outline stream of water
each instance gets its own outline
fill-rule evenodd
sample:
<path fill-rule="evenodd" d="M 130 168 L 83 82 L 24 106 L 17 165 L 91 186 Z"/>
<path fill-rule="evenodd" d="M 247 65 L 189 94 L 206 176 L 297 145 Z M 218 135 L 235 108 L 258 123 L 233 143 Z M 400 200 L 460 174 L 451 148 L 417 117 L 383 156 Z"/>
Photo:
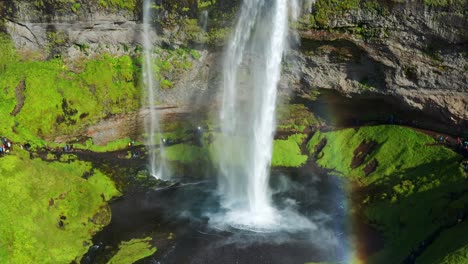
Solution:
<path fill-rule="evenodd" d="M 219 191 L 222 201 L 222 206 L 226 210 L 222 215 L 212 217 L 213 224 L 219 226 L 225 225 L 261 232 L 267 232 L 280 228 L 286 219 L 276 210 L 271 201 L 271 193 L 268 185 L 275 127 L 275 112 L 277 96 L 277 88 L 281 73 L 281 64 L 283 55 L 287 47 L 288 31 L 288 16 L 290 12 L 294 16 L 298 13 L 296 1 L 278 0 L 273 1 L 253 0 L 243 2 L 238 21 L 225 53 L 223 73 L 224 79 L 223 85 L 224 90 L 223 101 L 220 118 L 223 136 L 219 153 L 219 160 L 221 171 L 219 179 Z M 298 224 L 305 226 L 311 224 L 297 216 Z"/>
<path fill-rule="evenodd" d="M 144 123 L 146 135 L 146 142 L 149 152 L 149 170 L 151 175 L 156 178 L 162 180 L 166 180 L 170 179 L 169 171 L 166 162 L 164 145 L 160 144 L 156 144 L 156 135 L 161 133 L 161 128 L 157 111 L 155 104 L 157 92 L 159 86 L 154 76 L 155 73 L 152 60 L 152 55 L 154 50 L 153 41 L 151 37 L 154 32 L 151 29 L 152 14 L 151 10 L 152 0 L 145 0 L 143 4 L 143 36 L 142 34 L 144 55 L 143 64 L 143 79 L 144 83 L 143 94 L 147 96 L 142 97 L 148 100 L 142 104 L 144 105 L 148 105 L 148 113 L 145 118 Z M 160 147 L 156 149 L 157 145 Z"/>

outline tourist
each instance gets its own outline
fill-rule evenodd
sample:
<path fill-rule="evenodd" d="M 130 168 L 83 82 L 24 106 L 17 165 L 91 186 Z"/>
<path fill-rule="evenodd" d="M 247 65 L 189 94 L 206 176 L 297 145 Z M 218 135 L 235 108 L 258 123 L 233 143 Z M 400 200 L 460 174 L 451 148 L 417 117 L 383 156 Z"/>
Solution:
<path fill-rule="evenodd" d="M 196 145 L 201 146 L 202 146 L 202 134 L 203 132 L 201 127 L 199 126 L 198 125 L 195 136 Z"/>
<path fill-rule="evenodd" d="M 443 144 L 445 139 L 444 136 L 440 135 L 442 136 L 439 136 L 439 141 L 442 145 Z"/>

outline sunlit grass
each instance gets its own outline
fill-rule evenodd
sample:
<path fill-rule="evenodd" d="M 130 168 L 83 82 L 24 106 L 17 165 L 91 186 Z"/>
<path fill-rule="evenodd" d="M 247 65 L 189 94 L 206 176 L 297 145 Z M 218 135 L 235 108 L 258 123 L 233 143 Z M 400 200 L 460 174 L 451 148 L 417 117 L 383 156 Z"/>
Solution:
<path fill-rule="evenodd" d="M 124 264 L 133 263 L 143 258 L 150 256 L 155 253 L 157 249 L 151 245 L 151 237 L 140 239 L 133 239 L 129 241 L 125 241 L 120 244 L 118 252 L 109 260 L 108 264 Z"/>
<path fill-rule="evenodd" d="M 307 134 L 296 134 L 290 136 L 285 140 L 275 140 L 273 147 L 273 155 L 271 165 L 274 167 L 298 167 L 305 164 L 309 156 L 302 154 L 300 146 L 306 138 Z"/>
<path fill-rule="evenodd" d="M 54 162 L 50 163 L 35 159 L 30 161 L 28 153 L 18 150 L 15 155 L 8 155 L 0 159 L 0 218 L 2 223 L 0 227 L 0 263 L 69 263 L 81 257 L 88 249 L 93 234 L 109 223 L 110 219 L 110 213 L 106 201 L 119 194 L 112 181 L 98 170 L 92 170 L 90 163 L 80 162 L 62 163 Z M 87 180 L 81 177 L 86 173 L 94 172 L 92 176 Z M 63 221 L 63 227 L 58 223 Z"/>

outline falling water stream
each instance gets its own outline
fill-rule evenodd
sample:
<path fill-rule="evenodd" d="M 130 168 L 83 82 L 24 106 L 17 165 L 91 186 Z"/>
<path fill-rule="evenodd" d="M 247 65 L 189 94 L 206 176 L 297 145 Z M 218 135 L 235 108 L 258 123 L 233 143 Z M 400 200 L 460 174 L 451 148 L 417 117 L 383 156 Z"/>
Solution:
<path fill-rule="evenodd" d="M 161 180 L 168 180 L 170 177 L 168 168 L 166 162 L 164 144 L 159 144 L 159 149 L 156 149 L 156 135 L 161 133 L 161 129 L 159 121 L 159 117 L 155 106 L 156 92 L 158 88 L 158 84 L 155 80 L 154 76 L 155 72 L 153 67 L 152 56 L 154 48 L 152 39 L 151 38 L 153 32 L 151 29 L 151 21 L 152 15 L 151 0 L 145 0 L 143 4 L 143 36 L 142 34 L 144 55 L 143 64 L 143 71 L 144 89 L 143 93 L 147 95 L 142 97 L 148 101 L 143 102 L 143 106 L 147 104 L 149 113 L 145 116 L 144 125 L 147 138 L 146 137 L 146 142 L 149 152 L 149 166 L 150 174 L 154 177 Z"/>
<path fill-rule="evenodd" d="M 224 88 L 223 103 L 220 117 L 223 136 L 219 153 L 221 173 L 219 180 L 219 189 L 222 199 L 221 205 L 226 209 L 221 221 L 237 228 L 253 230 L 258 232 L 276 230 L 283 224 L 284 220 L 280 213 L 272 204 L 269 184 L 270 168 L 275 128 L 275 112 L 277 96 L 277 87 L 280 79 L 282 58 L 287 47 L 288 31 L 288 16 L 291 12 L 292 18 L 298 14 L 296 1 L 280 0 L 269 1 L 261 0 L 243 1 L 241 12 L 234 32 L 228 44 L 224 62 Z"/>

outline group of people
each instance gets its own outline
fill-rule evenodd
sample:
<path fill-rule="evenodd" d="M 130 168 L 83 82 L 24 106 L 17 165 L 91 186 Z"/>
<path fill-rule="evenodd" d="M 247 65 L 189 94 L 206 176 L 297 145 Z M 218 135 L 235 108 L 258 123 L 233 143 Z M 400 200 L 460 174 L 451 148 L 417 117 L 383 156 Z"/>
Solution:
<path fill-rule="evenodd" d="M 12 149 L 13 145 L 11 141 L 4 137 L 2 137 L 1 140 L 0 151 L 0 155 L 3 155 L 12 151 Z"/>
<path fill-rule="evenodd" d="M 443 144 L 447 144 L 451 146 L 455 146 L 457 149 L 458 150 L 463 151 L 461 152 L 466 151 L 468 152 L 468 138 L 456 137 L 455 142 L 450 138 L 448 136 L 438 135 L 437 134 L 436 139 L 437 143 Z"/>
<path fill-rule="evenodd" d="M 461 149 L 468 151 L 468 138 L 464 139 L 463 139 L 459 137 L 457 137 L 456 142 L 458 148 Z"/>

